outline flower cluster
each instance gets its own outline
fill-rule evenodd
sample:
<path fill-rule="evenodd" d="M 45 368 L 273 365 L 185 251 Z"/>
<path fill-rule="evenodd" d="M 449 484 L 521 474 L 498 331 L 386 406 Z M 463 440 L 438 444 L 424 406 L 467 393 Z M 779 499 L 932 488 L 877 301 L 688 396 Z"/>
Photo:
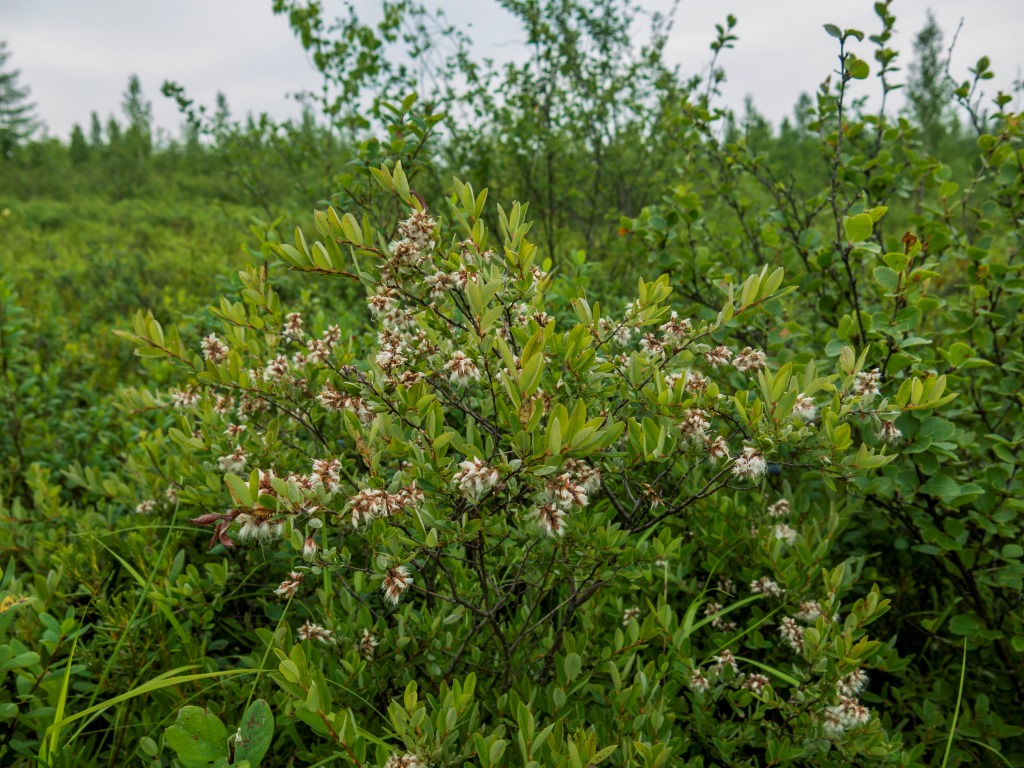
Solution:
<path fill-rule="evenodd" d="M 217 365 L 227 360 L 230 351 L 228 346 L 220 340 L 216 334 L 211 334 L 203 338 L 201 345 L 204 358 L 214 364 Z"/>
<path fill-rule="evenodd" d="M 413 579 L 405 566 L 401 565 L 389 568 L 386 572 L 381 585 L 382 590 L 386 599 L 394 605 L 397 605 L 402 593 L 408 589 L 413 583 Z"/>
<path fill-rule="evenodd" d="M 333 632 L 315 623 L 307 622 L 300 627 L 298 631 L 299 638 L 302 640 L 316 640 L 324 644 L 334 643 Z"/>
<path fill-rule="evenodd" d="M 732 467 L 732 473 L 741 479 L 747 479 L 756 480 L 767 471 L 767 464 L 760 450 L 750 446 L 743 447 L 741 455 L 736 458 Z"/>
<path fill-rule="evenodd" d="M 353 526 L 357 526 L 361 523 L 368 523 L 377 517 L 388 517 L 403 511 L 409 507 L 422 501 L 423 495 L 413 482 L 409 486 L 401 488 L 396 493 L 390 493 L 381 489 L 363 489 L 349 499 L 348 506 L 351 510 Z"/>
<path fill-rule="evenodd" d="M 304 577 L 303 573 L 293 571 L 288 574 L 287 579 L 281 583 L 279 587 L 274 592 L 279 596 L 285 598 L 292 598 L 298 590 Z"/>
<path fill-rule="evenodd" d="M 476 381 L 480 380 L 481 376 L 479 369 L 473 361 L 465 355 L 462 351 L 456 350 L 453 354 L 450 361 L 444 366 L 444 370 L 449 373 L 449 381 L 456 386 L 464 387 L 472 381 Z"/>
<path fill-rule="evenodd" d="M 477 501 L 497 485 L 499 478 L 499 474 L 497 470 L 489 466 L 480 459 L 476 458 L 459 463 L 460 469 L 453 477 L 453 482 L 457 485 L 464 496 L 471 501 Z"/>

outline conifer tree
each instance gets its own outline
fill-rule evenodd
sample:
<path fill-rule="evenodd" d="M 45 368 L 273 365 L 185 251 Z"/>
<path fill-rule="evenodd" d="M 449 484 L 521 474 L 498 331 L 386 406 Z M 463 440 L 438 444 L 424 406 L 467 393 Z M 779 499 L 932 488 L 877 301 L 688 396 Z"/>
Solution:
<path fill-rule="evenodd" d="M 0 157 L 9 158 L 18 145 L 32 136 L 40 125 L 34 111 L 36 106 L 28 100 L 30 89 L 19 85 L 20 70 L 6 70 L 6 65 L 10 56 L 6 42 L 0 41 Z"/>

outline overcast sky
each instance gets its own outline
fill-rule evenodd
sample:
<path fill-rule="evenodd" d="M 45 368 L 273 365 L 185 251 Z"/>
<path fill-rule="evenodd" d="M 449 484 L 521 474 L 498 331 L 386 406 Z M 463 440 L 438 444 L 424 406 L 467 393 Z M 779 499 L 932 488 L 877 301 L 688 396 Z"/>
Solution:
<path fill-rule="evenodd" d="M 65 139 L 76 121 L 87 128 L 90 112 L 120 115 L 120 101 L 130 73 L 139 74 L 145 95 L 153 102 L 155 124 L 177 135 L 181 121 L 173 104 L 158 93 L 163 80 L 177 80 L 198 103 L 212 104 L 218 90 L 225 92 L 234 115 L 265 111 L 282 118 L 299 112 L 289 94 L 317 87 L 317 76 L 284 17 L 274 15 L 268 0 L 0 0 L 0 40 L 6 40 L 12 57 L 7 66 L 21 70 L 21 84 L 32 87 L 32 97 L 51 134 Z M 821 30 L 826 22 L 874 33 L 879 29 L 871 0 L 682 0 L 667 54 L 687 75 L 707 70 L 715 24 L 731 13 L 738 17 L 738 44 L 719 59 L 729 78 L 723 88 L 725 101 L 739 109 L 746 95 L 752 95 L 757 109 L 775 123 L 788 114 L 801 91 L 813 92 L 835 64 L 836 43 Z M 990 55 L 997 77 L 987 85 L 988 91 L 1009 90 L 1024 68 L 1024 3 L 1019 0 L 895 0 L 892 7 L 898 19 L 895 46 L 901 50 L 904 68 L 910 63 L 912 37 L 925 25 L 927 8 L 934 10 L 948 45 L 962 17 L 964 23 L 953 58 L 953 74 L 966 79 L 966 69 L 982 55 Z M 496 0 L 426 0 L 427 8 L 442 8 L 449 19 L 469 32 L 479 58 L 525 59 L 524 32 Z M 356 0 L 355 6 L 371 19 L 378 0 Z M 638 0 L 651 11 L 668 9 L 672 0 Z M 637 38 L 646 38 L 647 22 L 637 19 Z M 341 0 L 324 0 L 328 10 L 341 10 Z M 858 50 L 873 65 L 867 41 Z"/>

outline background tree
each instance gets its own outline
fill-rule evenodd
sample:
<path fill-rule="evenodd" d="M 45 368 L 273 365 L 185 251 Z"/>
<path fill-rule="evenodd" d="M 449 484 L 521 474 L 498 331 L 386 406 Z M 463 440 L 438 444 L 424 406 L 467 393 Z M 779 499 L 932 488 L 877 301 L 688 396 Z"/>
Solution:
<path fill-rule="evenodd" d="M 10 56 L 6 42 L 0 40 L 0 157 L 7 158 L 11 156 L 15 147 L 31 137 L 41 125 L 34 113 L 35 105 L 27 100 L 31 89 L 19 86 L 18 82 L 20 75 L 20 70 L 5 71 L 6 65 Z"/>
<path fill-rule="evenodd" d="M 929 10 L 926 25 L 917 35 L 914 42 L 915 58 L 910 65 L 907 86 L 907 109 L 920 128 L 923 142 L 930 152 L 934 152 L 954 125 L 951 105 L 953 88 L 946 74 L 948 55 L 943 46 L 943 34 L 933 13 Z"/>
<path fill-rule="evenodd" d="M 80 164 L 85 162 L 89 159 L 90 149 L 81 126 L 76 123 L 73 127 L 70 137 L 69 154 L 71 161 L 75 164 Z"/>

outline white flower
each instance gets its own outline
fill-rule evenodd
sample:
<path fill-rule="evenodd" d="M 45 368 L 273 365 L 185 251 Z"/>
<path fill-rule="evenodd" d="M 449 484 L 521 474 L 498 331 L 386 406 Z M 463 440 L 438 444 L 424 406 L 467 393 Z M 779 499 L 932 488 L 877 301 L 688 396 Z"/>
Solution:
<path fill-rule="evenodd" d="M 585 507 L 588 503 L 588 498 L 584 487 L 576 484 L 567 472 L 545 483 L 545 499 L 563 509 L 568 509 L 573 506 Z"/>
<path fill-rule="evenodd" d="M 592 492 L 598 489 L 601 483 L 601 472 L 599 469 L 592 467 L 582 460 L 574 459 L 569 459 L 564 463 L 564 468 L 574 483 L 582 485 L 585 491 Z"/>
<path fill-rule="evenodd" d="M 453 354 L 451 360 L 444 366 L 444 370 L 449 372 L 449 379 L 451 383 L 460 386 L 464 386 L 473 380 L 479 380 L 481 377 L 480 372 L 476 364 L 461 351 L 456 350 Z"/>
<path fill-rule="evenodd" d="M 367 302 L 369 309 L 374 316 L 379 316 L 384 315 L 392 311 L 398 304 L 396 297 L 395 299 L 393 289 L 387 288 L 382 288 L 379 292 L 367 298 Z"/>
<path fill-rule="evenodd" d="M 288 578 L 279 585 L 275 592 L 276 595 L 286 598 L 290 598 L 295 595 L 305 575 L 295 571 L 288 573 Z"/>
<path fill-rule="evenodd" d="M 640 618 L 640 609 L 636 607 L 632 607 L 625 610 L 622 617 L 622 625 L 625 627 L 629 625 L 632 620 Z"/>
<path fill-rule="evenodd" d="M 286 356 L 280 355 L 267 363 L 263 372 L 263 379 L 268 382 L 279 381 L 285 376 L 288 370 L 289 362 Z"/>
<path fill-rule="evenodd" d="M 862 670 L 858 668 L 841 678 L 837 686 L 839 694 L 846 697 L 856 697 L 863 691 L 867 684 L 868 680 L 868 675 Z"/>
<path fill-rule="evenodd" d="M 791 506 L 788 500 L 784 499 L 780 499 L 768 508 L 768 514 L 774 518 L 779 518 L 788 515 L 791 511 Z"/>
<path fill-rule="evenodd" d="M 734 367 L 740 372 L 755 371 L 765 367 L 766 356 L 763 351 L 754 349 L 748 346 L 739 354 L 733 362 Z"/>
<path fill-rule="evenodd" d="M 268 518 L 255 516 L 248 513 L 240 513 L 235 520 L 240 526 L 237 536 L 239 541 L 252 540 L 258 542 L 266 542 L 280 536 L 283 527 L 282 523 L 272 523 Z"/>
<path fill-rule="evenodd" d="M 716 673 L 721 673 L 726 666 L 730 666 L 735 673 L 739 670 L 734 656 L 730 649 L 727 648 L 722 651 L 720 655 L 713 658 L 715 662 L 714 669 Z"/>
<path fill-rule="evenodd" d="M 369 661 L 373 659 L 375 650 L 379 643 L 376 637 L 371 633 L 369 629 L 364 628 L 360 641 L 357 646 L 357 648 L 363 658 Z"/>
<path fill-rule="evenodd" d="M 793 545 L 798 537 L 798 533 L 787 525 L 783 523 L 775 526 L 773 530 L 773 537 L 784 542 L 788 545 Z"/>
<path fill-rule="evenodd" d="M 721 460 L 730 456 L 727 442 L 723 436 L 718 436 L 713 439 L 709 439 L 705 441 L 706 446 L 710 457 L 715 460 Z"/>
<path fill-rule="evenodd" d="M 732 357 L 732 353 L 726 346 L 720 346 L 704 353 L 705 361 L 713 367 L 717 368 L 722 365 L 728 364 Z"/>
<path fill-rule="evenodd" d="M 756 594 L 764 594 L 775 597 L 781 596 L 785 591 L 774 581 L 766 577 L 762 577 L 751 582 L 750 587 L 751 591 Z"/>
<path fill-rule="evenodd" d="M 736 458 L 732 470 L 733 474 L 742 479 L 747 478 L 752 479 L 756 479 L 763 475 L 767 469 L 767 464 L 761 453 L 758 449 L 749 446 L 745 446 L 740 456 Z"/>
<path fill-rule="evenodd" d="M 174 407 L 180 409 L 185 409 L 193 407 L 200 401 L 201 395 L 198 387 L 191 386 L 183 390 L 175 390 L 170 393 Z"/>
<path fill-rule="evenodd" d="M 156 503 L 154 500 L 148 499 L 141 502 L 136 506 L 135 511 L 138 514 L 147 514 L 153 512 L 156 508 Z"/>
<path fill-rule="evenodd" d="M 802 652 L 804 644 L 803 633 L 803 628 L 800 627 L 793 618 L 788 617 L 784 617 L 780 623 L 779 628 L 779 633 L 786 645 L 795 651 Z"/>
<path fill-rule="evenodd" d="M 301 313 L 293 312 L 285 315 L 285 332 L 294 339 L 301 339 L 304 334 L 302 326 L 303 321 Z"/>
<path fill-rule="evenodd" d="M 683 418 L 680 426 L 683 436 L 687 439 L 693 442 L 705 441 L 710 423 L 706 411 L 696 408 L 694 409 L 688 409 L 683 412 Z"/>
<path fill-rule="evenodd" d="M 414 580 L 405 566 L 401 565 L 391 568 L 387 571 L 380 587 L 385 594 L 385 598 L 394 605 L 398 604 L 401 594 L 411 586 Z"/>
<path fill-rule="evenodd" d="M 203 338 L 201 345 L 205 359 L 217 365 L 225 361 L 229 355 L 229 347 L 225 344 L 213 333 Z"/>
<path fill-rule="evenodd" d="M 894 443 L 901 439 L 903 433 L 896 426 L 893 421 L 882 420 L 880 431 L 876 434 L 877 439 L 887 443 Z"/>
<path fill-rule="evenodd" d="M 699 669 L 695 669 L 691 675 L 690 682 L 690 686 L 695 692 L 703 693 L 707 691 L 709 687 L 709 680 Z"/>
<path fill-rule="evenodd" d="M 333 632 L 317 624 L 313 623 L 307 621 L 297 632 L 301 640 L 317 640 L 322 643 L 326 644 L 334 642 L 333 637 Z"/>
<path fill-rule="evenodd" d="M 497 485 L 499 477 L 498 471 L 488 466 L 480 458 L 460 462 L 460 471 L 454 475 L 453 482 L 458 485 L 461 491 L 466 498 L 473 501 L 477 500 Z"/>
<path fill-rule="evenodd" d="M 800 610 L 794 617 L 808 624 L 815 622 L 818 617 L 822 615 L 822 610 L 820 604 L 815 601 L 803 601 L 800 605 Z"/>
<path fill-rule="evenodd" d="M 853 394 L 869 400 L 880 393 L 878 386 L 881 374 L 879 369 L 876 368 L 868 372 L 861 372 L 856 375 L 853 387 Z"/>
<path fill-rule="evenodd" d="M 435 220 L 423 211 L 415 211 L 409 218 L 400 223 L 398 232 L 401 236 L 413 242 L 419 251 L 426 248 L 430 243 L 433 232 L 436 226 Z"/>
<path fill-rule="evenodd" d="M 692 330 L 691 324 L 688 319 L 680 319 L 676 311 L 671 311 L 670 320 L 661 326 L 659 330 L 661 331 L 665 344 L 678 345 L 682 344 L 687 336 L 691 334 Z"/>
<path fill-rule="evenodd" d="M 706 390 L 710 382 L 710 379 L 697 371 L 690 371 L 686 373 L 685 389 L 693 394 L 703 394 Z"/>
<path fill-rule="evenodd" d="M 542 504 L 537 507 L 536 513 L 538 518 L 538 523 L 543 530 L 551 537 L 558 537 L 563 535 L 565 530 L 564 521 L 564 511 L 553 504 Z"/>
<path fill-rule="evenodd" d="M 805 421 L 809 421 L 815 418 L 817 411 L 817 407 L 814 399 L 803 394 L 799 394 L 793 408 L 792 412 L 795 417 Z"/>
<path fill-rule="evenodd" d="M 417 756 L 411 753 L 407 753 L 401 756 L 397 755 L 392 755 L 385 764 L 384 768 L 425 768 L 424 765 Z"/>
<path fill-rule="evenodd" d="M 310 558 L 316 555 L 320 548 L 316 541 L 315 536 L 311 534 L 304 540 L 303 551 L 303 556 L 306 558 Z"/>
<path fill-rule="evenodd" d="M 756 695 L 761 695 L 770 684 L 769 680 L 766 676 L 759 674 L 751 674 L 743 682 L 742 687 L 751 691 Z"/>
<path fill-rule="evenodd" d="M 621 324 L 614 330 L 613 337 L 614 341 L 621 346 L 628 346 L 632 334 L 632 330 L 627 324 Z"/>
<path fill-rule="evenodd" d="M 663 344 L 651 333 L 645 333 L 642 337 L 639 345 L 642 350 L 652 357 L 659 357 L 664 356 L 665 352 Z"/>
<path fill-rule="evenodd" d="M 247 461 L 247 453 L 239 446 L 233 453 L 223 456 L 218 459 L 218 466 L 223 473 L 240 474 L 245 468 Z"/>

